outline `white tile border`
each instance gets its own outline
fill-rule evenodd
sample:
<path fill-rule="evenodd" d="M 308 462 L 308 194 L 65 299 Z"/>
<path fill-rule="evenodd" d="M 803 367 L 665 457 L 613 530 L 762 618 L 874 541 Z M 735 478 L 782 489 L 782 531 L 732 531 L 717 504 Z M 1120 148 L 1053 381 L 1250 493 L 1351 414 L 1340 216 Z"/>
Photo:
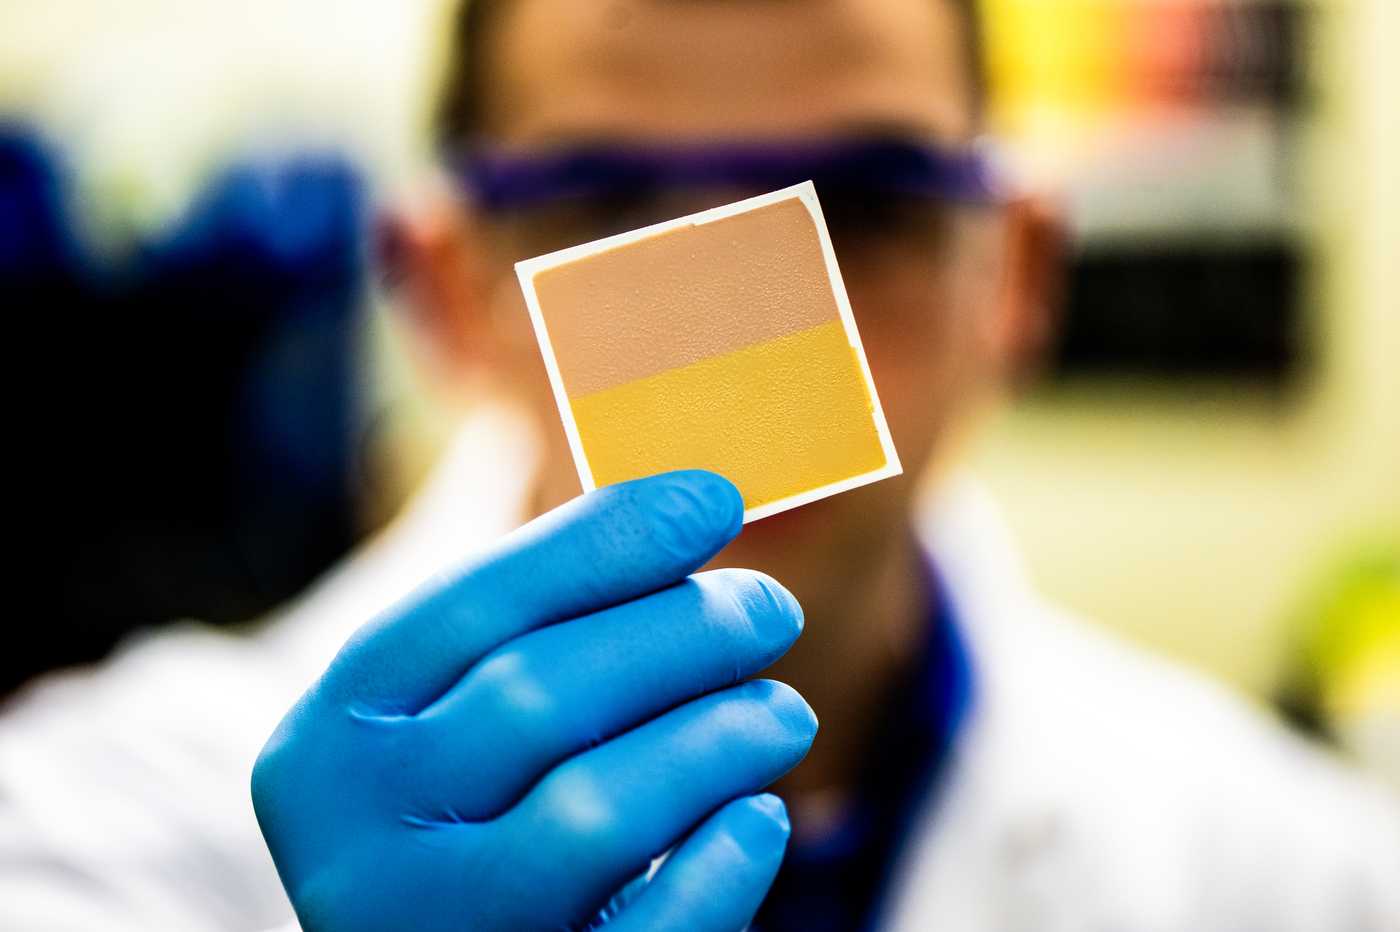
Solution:
<path fill-rule="evenodd" d="M 873 405 L 873 418 L 887 462 L 882 468 L 816 488 L 758 507 L 745 510 L 742 522 L 746 523 L 838 493 L 900 474 L 902 470 L 876 391 L 813 183 L 808 181 L 787 188 L 518 262 L 515 267 L 540 347 L 571 450 L 585 494 L 597 488 L 584 451 L 534 287 L 534 276 L 541 271 L 677 228 L 696 226 L 793 198 L 801 200 L 815 222 L 838 310 L 849 343 L 855 352 Z"/>

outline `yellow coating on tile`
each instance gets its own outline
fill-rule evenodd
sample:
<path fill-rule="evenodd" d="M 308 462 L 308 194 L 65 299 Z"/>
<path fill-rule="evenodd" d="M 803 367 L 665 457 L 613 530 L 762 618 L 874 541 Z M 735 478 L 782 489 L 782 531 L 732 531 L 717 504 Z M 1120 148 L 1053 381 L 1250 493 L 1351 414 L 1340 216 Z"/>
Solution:
<path fill-rule="evenodd" d="M 571 406 L 585 454 L 598 487 L 674 469 L 701 468 L 717 472 L 735 483 L 749 509 L 882 468 L 887 462 L 873 418 L 873 405 L 855 353 L 840 321 L 835 321 L 571 400 Z"/>

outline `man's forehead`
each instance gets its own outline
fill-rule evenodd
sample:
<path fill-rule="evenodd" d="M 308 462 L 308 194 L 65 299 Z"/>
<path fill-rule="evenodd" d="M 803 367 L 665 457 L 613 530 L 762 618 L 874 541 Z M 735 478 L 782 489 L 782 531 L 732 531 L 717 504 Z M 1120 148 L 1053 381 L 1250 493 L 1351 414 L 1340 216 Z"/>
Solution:
<path fill-rule="evenodd" d="M 896 131 L 948 141 L 965 140 L 974 130 L 970 74 L 959 16 L 948 0 L 512 0 L 481 48 L 485 56 L 485 130 L 500 142 L 528 147 L 580 140 L 743 140 Z"/>

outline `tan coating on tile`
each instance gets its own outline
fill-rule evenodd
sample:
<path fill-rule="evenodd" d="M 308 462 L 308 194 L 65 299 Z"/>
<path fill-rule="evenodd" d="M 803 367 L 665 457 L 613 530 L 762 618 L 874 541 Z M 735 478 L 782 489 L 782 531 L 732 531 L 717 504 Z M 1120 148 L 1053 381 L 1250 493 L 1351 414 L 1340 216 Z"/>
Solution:
<path fill-rule="evenodd" d="M 686 226 L 538 272 L 532 282 L 567 395 L 577 398 L 840 319 L 815 222 L 804 203 L 795 197 L 697 226 Z"/>

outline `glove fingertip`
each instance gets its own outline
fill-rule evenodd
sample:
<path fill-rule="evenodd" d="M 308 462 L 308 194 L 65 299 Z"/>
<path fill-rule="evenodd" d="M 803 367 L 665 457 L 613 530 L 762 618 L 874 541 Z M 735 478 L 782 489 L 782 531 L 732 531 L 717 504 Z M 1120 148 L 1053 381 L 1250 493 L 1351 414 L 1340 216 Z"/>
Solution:
<path fill-rule="evenodd" d="M 678 471 L 662 475 L 677 491 L 681 491 L 687 500 L 686 505 L 700 511 L 711 524 L 713 531 L 726 542 L 738 533 L 742 526 L 744 507 L 744 502 L 736 486 L 728 479 L 716 473 L 698 469 Z"/>
<path fill-rule="evenodd" d="M 768 818 L 778 829 L 784 838 L 790 834 L 791 826 L 785 803 L 781 798 L 772 793 L 761 793 L 748 798 L 747 802 L 756 812 Z"/>
<path fill-rule="evenodd" d="M 792 687 L 779 681 L 764 679 L 753 679 L 743 684 L 768 710 L 784 735 L 793 742 L 802 746 L 803 753 L 815 737 L 819 726 L 816 715 L 804 698 Z"/>
<path fill-rule="evenodd" d="M 792 830 L 785 805 L 781 799 L 769 792 L 741 799 L 732 804 L 734 816 L 727 826 L 728 834 L 751 861 L 759 864 L 781 859 Z"/>
<path fill-rule="evenodd" d="M 639 508 L 649 529 L 648 552 L 654 556 L 666 555 L 660 563 L 690 572 L 699 567 L 728 543 L 741 530 L 744 506 L 742 498 L 733 484 L 722 476 L 702 470 L 685 470 L 659 474 L 610 487 L 618 501 L 631 503 L 624 508 Z"/>

